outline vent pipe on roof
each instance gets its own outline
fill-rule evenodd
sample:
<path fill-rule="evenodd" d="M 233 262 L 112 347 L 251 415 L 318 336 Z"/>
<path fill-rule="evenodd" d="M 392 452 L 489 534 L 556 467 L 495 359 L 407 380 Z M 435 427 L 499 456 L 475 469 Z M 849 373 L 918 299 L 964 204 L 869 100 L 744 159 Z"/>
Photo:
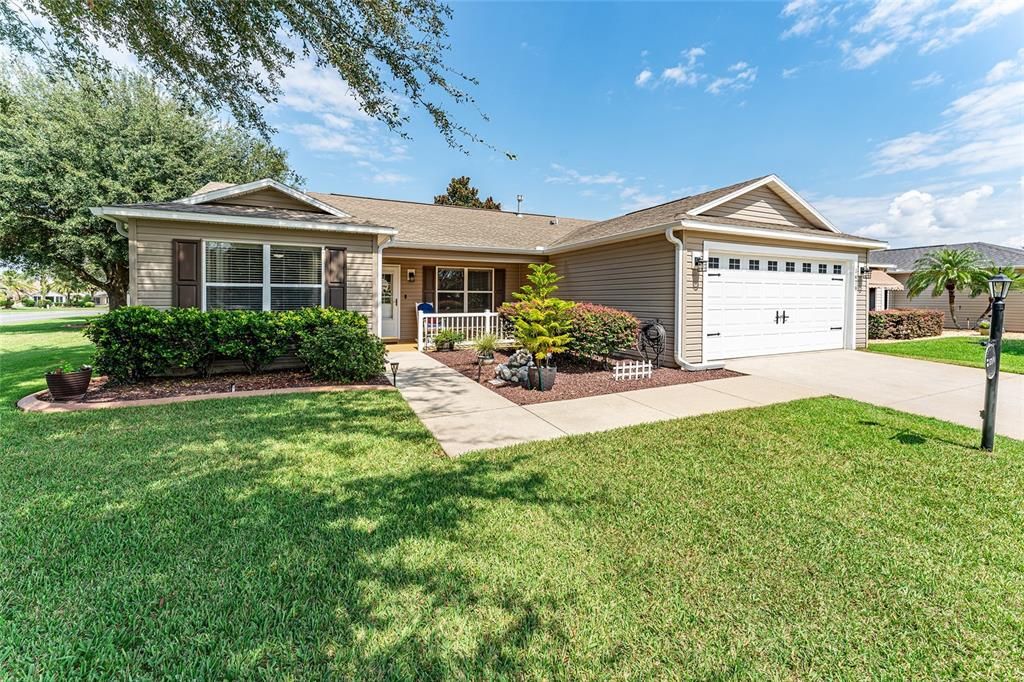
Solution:
<path fill-rule="evenodd" d="M 516 212 L 517 216 L 521 216 L 521 205 L 524 198 L 522 194 L 517 194 L 516 198 L 517 204 L 517 208 Z"/>

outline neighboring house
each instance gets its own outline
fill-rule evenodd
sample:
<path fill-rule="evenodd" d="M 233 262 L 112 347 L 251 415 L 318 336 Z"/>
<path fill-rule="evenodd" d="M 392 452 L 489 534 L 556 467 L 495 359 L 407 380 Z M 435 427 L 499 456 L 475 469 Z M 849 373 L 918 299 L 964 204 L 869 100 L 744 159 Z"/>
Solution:
<path fill-rule="evenodd" d="M 113 221 L 129 240 L 130 302 L 143 305 L 276 310 L 311 305 L 344 307 L 366 313 L 373 329 L 388 340 L 416 339 L 418 332 L 417 305 L 427 301 L 440 313 L 476 313 L 495 309 L 525 282 L 529 263 L 551 262 L 563 277 L 558 295 L 571 300 L 595 302 L 627 310 L 643 320 L 659 320 L 667 331 L 667 362 L 690 369 L 721 365 L 724 359 L 743 356 L 862 346 L 866 343 L 868 252 L 886 247 L 884 242 L 843 234 L 777 177 L 770 175 L 597 222 L 576 219 L 302 191 L 268 180 L 235 186 L 212 182 L 191 196 L 173 202 L 97 207 L 92 212 Z"/>
<path fill-rule="evenodd" d="M 986 260 L 998 266 L 1008 266 L 1024 273 L 1024 250 L 981 242 L 971 242 L 885 250 L 872 252 L 869 261 L 873 269 L 872 281 L 875 277 L 874 270 L 881 270 L 903 286 L 913 272 L 915 262 L 929 252 L 945 249 L 961 250 L 969 248 L 979 253 Z M 885 308 L 916 309 L 936 309 L 946 313 L 944 324 L 948 328 L 954 328 L 949 315 L 948 297 L 946 293 L 933 297 L 930 290 L 910 299 L 904 289 L 889 292 Z M 976 326 L 978 319 L 988 306 L 988 294 L 971 297 L 969 290 L 957 290 L 955 298 L 955 306 L 960 323 L 964 328 Z M 1005 312 L 1005 327 L 1007 331 L 1024 332 L 1024 290 L 1016 286 L 1007 296 Z"/>

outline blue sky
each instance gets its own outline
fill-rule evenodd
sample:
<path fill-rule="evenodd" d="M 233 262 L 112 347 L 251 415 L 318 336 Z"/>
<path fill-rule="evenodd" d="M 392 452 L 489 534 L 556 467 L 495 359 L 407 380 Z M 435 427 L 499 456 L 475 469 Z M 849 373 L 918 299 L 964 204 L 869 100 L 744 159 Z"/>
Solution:
<path fill-rule="evenodd" d="M 450 64 L 480 79 L 471 90 L 487 122 L 470 106 L 452 106 L 457 118 L 499 150 L 468 144 L 469 155 L 448 148 L 422 113 L 414 112 L 404 140 L 361 115 L 338 78 L 303 63 L 286 81 L 284 97 L 267 114 L 308 189 L 430 201 L 453 175 L 470 175 L 481 190 L 514 209 L 516 193 L 525 195 L 524 210 L 598 219 L 774 171 L 845 230 L 889 240 L 894 246 L 976 240 L 1024 246 L 1024 0 L 942 3 L 925 0 L 844 4 L 799 0 L 789 3 L 453 3 Z"/>

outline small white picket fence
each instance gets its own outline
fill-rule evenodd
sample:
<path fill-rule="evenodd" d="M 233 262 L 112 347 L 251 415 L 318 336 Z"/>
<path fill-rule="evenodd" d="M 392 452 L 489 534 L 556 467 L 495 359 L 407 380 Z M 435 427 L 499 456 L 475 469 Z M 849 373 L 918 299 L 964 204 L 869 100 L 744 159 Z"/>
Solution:
<path fill-rule="evenodd" d="M 616 381 L 645 379 L 651 377 L 653 372 L 653 364 L 649 361 L 620 361 L 612 366 L 613 378 Z"/>
<path fill-rule="evenodd" d="M 506 346 L 514 343 L 509 325 L 502 319 L 499 313 L 487 311 L 480 313 L 428 313 L 417 311 L 418 332 L 417 339 L 418 348 L 421 352 L 434 345 L 434 340 L 438 333 L 444 330 L 451 330 L 462 334 L 465 343 L 470 343 L 485 335 L 495 335 L 499 346 Z"/>

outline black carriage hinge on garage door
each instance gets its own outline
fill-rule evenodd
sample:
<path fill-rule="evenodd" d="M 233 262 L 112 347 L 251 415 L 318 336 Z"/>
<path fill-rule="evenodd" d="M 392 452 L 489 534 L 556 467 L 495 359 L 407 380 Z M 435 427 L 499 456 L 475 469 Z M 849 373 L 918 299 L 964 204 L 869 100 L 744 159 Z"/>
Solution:
<path fill-rule="evenodd" d="M 837 330 L 841 330 L 844 328 L 840 326 L 838 327 L 832 327 L 829 329 L 833 331 Z"/>
<path fill-rule="evenodd" d="M 720 333 L 716 332 L 717 333 L 709 333 L 705 336 L 712 337 L 716 337 L 720 336 Z"/>
<path fill-rule="evenodd" d="M 844 278 L 840 277 L 834 277 L 833 276 L 832 281 L 841 281 L 839 282 L 845 281 Z"/>

